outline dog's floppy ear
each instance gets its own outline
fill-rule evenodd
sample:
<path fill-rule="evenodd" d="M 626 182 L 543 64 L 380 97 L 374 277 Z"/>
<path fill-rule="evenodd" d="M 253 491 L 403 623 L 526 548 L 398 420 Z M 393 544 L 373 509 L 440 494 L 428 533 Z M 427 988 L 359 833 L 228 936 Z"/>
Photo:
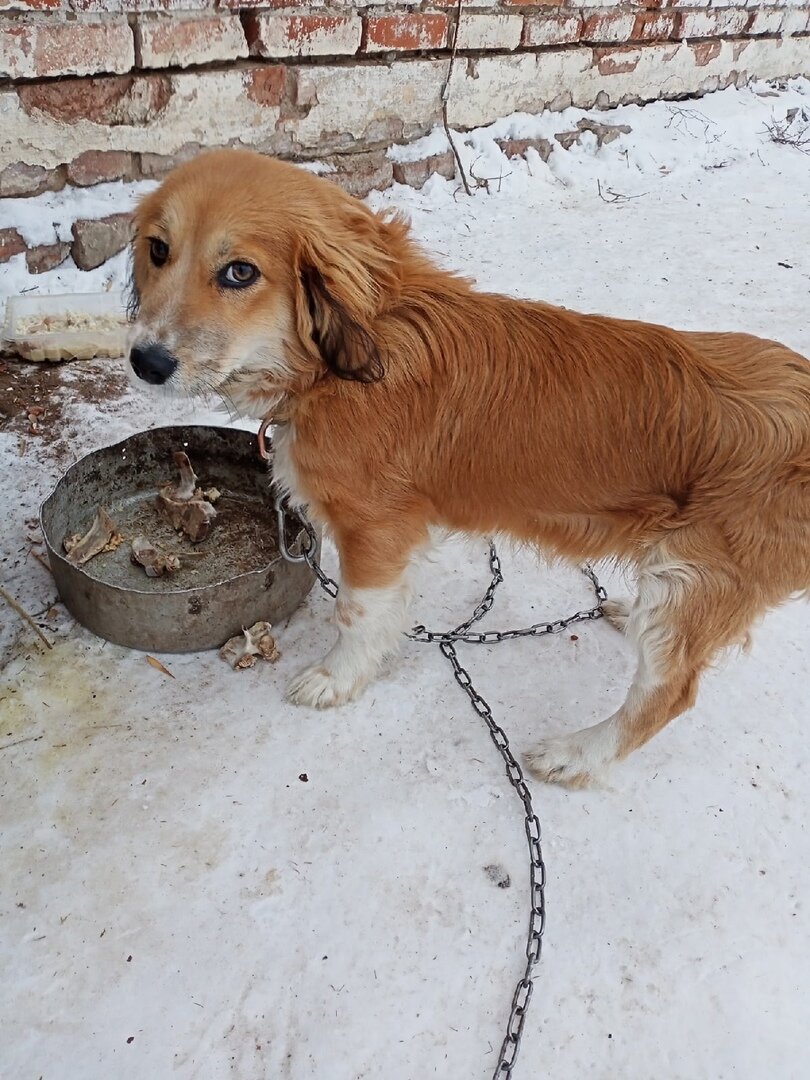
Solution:
<path fill-rule="evenodd" d="M 369 383 L 378 381 L 384 376 L 384 365 L 374 331 L 374 323 L 381 310 L 392 302 L 399 286 L 394 257 L 388 248 L 388 241 L 398 236 L 400 227 L 384 222 L 360 205 L 344 213 L 338 223 L 331 221 L 311 225 L 299 243 L 296 262 L 296 315 L 299 335 L 306 348 L 317 352 L 330 372 L 341 378 Z"/>

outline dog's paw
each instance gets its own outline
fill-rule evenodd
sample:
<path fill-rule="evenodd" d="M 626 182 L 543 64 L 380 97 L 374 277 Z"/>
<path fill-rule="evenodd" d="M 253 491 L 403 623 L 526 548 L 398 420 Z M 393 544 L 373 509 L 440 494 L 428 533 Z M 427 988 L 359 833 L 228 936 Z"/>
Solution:
<path fill-rule="evenodd" d="M 565 736 L 554 737 L 541 741 L 534 750 L 525 755 L 525 763 L 532 776 L 544 782 L 557 784 L 570 789 L 606 786 L 610 768 L 615 760 L 615 738 L 609 720 L 602 724 Z"/>
<path fill-rule="evenodd" d="M 603 613 L 608 622 L 616 629 L 623 634 L 626 630 L 630 609 L 630 602 L 623 599 L 613 599 L 604 601 L 602 608 Z"/>
<path fill-rule="evenodd" d="M 351 683 L 338 679 L 323 663 L 307 667 L 294 676 L 287 687 L 286 698 L 293 703 L 322 709 L 340 705 L 352 700 L 363 690 L 363 683 Z"/>

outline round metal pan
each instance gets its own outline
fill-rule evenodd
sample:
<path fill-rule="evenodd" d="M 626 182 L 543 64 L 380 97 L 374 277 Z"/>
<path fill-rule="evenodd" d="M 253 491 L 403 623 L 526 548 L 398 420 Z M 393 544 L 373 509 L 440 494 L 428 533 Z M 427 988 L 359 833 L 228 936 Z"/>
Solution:
<path fill-rule="evenodd" d="M 271 493 L 271 474 L 258 455 L 255 435 L 240 430 L 199 426 L 172 426 L 145 431 L 87 455 L 70 467 L 41 506 L 40 519 L 52 570 L 62 601 L 78 622 L 100 636 L 118 644 L 150 652 L 189 652 L 220 647 L 232 635 L 262 619 L 275 625 L 289 616 L 304 600 L 315 579 L 307 564 L 286 562 L 279 553 L 277 521 Z M 188 455 L 202 489 L 218 488 L 217 516 L 208 539 L 196 544 L 178 536 L 158 513 L 154 503 L 160 486 L 178 480 L 172 454 L 180 449 Z M 68 561 L 62 545 L 66 535 L 86 533 L 100 505 L 110 514 L 125 542 L 115 550 L 98 554 L 81 567 Z M 139 534 L 172 550 L 197 551 L 201 556 L 183 559 L 178 572 L 151 579 L 130 558 L 132 539 Z M 307 541 L 298 519 L 288 518 L 286 542 L 294 553 Z"/>

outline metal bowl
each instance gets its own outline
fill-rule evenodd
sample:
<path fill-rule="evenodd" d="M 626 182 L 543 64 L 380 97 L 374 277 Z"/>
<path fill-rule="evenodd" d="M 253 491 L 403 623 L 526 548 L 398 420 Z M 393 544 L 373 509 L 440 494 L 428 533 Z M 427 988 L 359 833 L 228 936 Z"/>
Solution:
<path fill-rule="evenodd" d="M 255 434 L 240 430 L 199 426 L 173 426 L 144 431 L 109 447 L 92 452 L 70 467 L 41 506 L 40 518 L 51 567 L 61 599 L 79 623 L 105 639 L 135 649 L 159 652 L 187 652 L 217 648 L 235 633 L 261 619 L 276 624 L 288 617 L 303 601 L 316 579 L 306 564 L 286 562 L 279 553 L 277 520 L 271 493 L 271 473 L 258 456 Z M 87 531 L 99 505 L 105 508 L 127 542 L 139 534 L 168 548 L 201 551 L 201 556 L 182 560 L 180 571 L 152 579 L 130 561 L 130 542 L 96 556 L 81 567 L 65 558 L 63 538 Z M 214 486 L 220 491 L 215 524 L 208 538 L 197 545 L 180 538 L 158 514 L 154 502 L 160 486 L 177 479 L 172 453 L 185 450 L 204 490 Z M 307 541 L 301 522 L 291 515 L 287 520 L 286 544 L 296 554 Z"/>

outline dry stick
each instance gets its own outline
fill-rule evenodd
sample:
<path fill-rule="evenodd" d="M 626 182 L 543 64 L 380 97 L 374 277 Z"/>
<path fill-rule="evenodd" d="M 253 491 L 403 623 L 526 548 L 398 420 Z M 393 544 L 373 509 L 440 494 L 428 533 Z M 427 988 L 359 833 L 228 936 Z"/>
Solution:
<path fill-rule="evenodd" d="M 442 117 L 445 133 L 453 153 L 465 191 L 468 196 L 472 194 L 460 156 L 450 130 L 447 117 L 447 104 L 449 96 L 450 83 L 457 51 L 457 41 L 462 10 L 464 0 L 457 0 L 456 13 L 451 49 L 451 55 L 447 75 L 441 96 L 442 106 Z"/>
<path fill-rule="evenodd" d="M 48 649 L 52 649 L 53 645 L 43 633 L 25 609 L 0 585 L 0 597 L 32 628 Z"/>
<path fill-rule="evenodd" d="M 52 571 L 50 566 L 47 560 L 39 553 L 33 549 L 30 549 L 28 554 L 35 558 L 48 572 L 52 577 Z"/>

